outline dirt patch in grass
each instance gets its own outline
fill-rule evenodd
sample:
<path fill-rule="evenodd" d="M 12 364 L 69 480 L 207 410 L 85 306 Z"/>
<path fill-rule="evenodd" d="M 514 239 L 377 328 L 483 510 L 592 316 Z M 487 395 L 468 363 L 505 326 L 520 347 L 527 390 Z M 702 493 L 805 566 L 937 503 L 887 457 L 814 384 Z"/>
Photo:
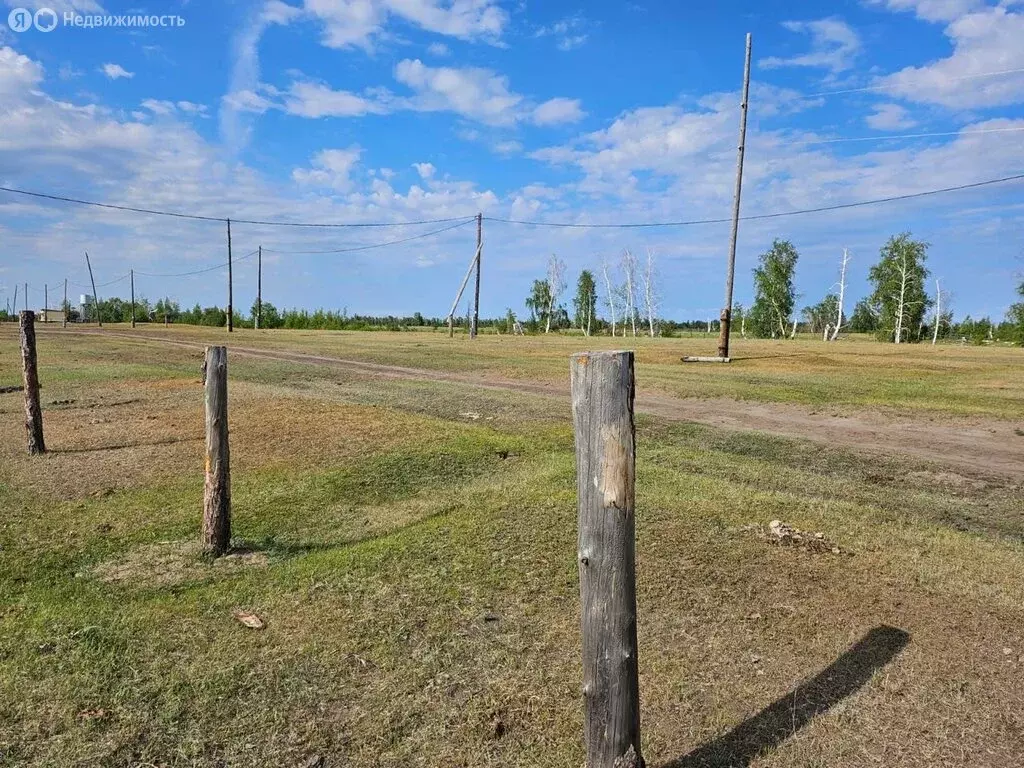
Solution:
<path fill-rule="evenodd" d="M 190 475 L 200 486 L 203 480 L 204 424 L 202 392 L 198 382 L 179 380 L 138 383 L 96 399 L 81 398 L 75 405 L 44 408 L 44 425 L 49 454 L 37 458 L 20 451 L 24 440 L 20 421 L 6 418 L 0 424 L 0 456 L 5 457 L 10 482 L 44 496 L 61 499 L 78 499 L 149 486 Z M 329 466 L 412 442 L 438 431 L 434 420 L 374 406 L 318 401 L 308 397 L 290 396 L 262 385 L 239 382 L 230 387 L 229 411 L 232 470 L 237 473 L 261 468 L 295 466 L 303 468 Z"/>
<path fill-rule="evenodd" d="M 792 403 L 765 403 L 718 398 L 698 399 L 674 397 L 654 390 L 640 391 L 636 400 L 637 410 L 667 419 L 692 421 L 717 427 L 764 432 L 850 448 L 869 453 L 885 454 L 896 453 L 979 474 L 1024 479 L 1024 443 L 999 438 L 1012 434 L 1013 427 L 1005 421 L 980 417 L 960 418 L 945 417 L 937 423 L 918 418 L 897 420 L 887 415 L 845 408 L 843 412 L 820 413 Z M 567 397 L 567 372 L 555 380 L 513 379 L 489 373 L 466 373 L 376 363 L 289 350 L 231 346 L 232 353 L 245 357 L 288 362 L 301 365 L 334 366 L 375 378 L 446 382 L 560 398 Z M 197 342 L 151 337 L 145 340 L 136 337 L 136 342 L 200 348 Z M 804 352 L 790 362 L 806 372 L 805 357 L 824 358 L 822 354 Z M 893 366 L 900 364 L 899 358 L 889 360 Z"/>
<path fill-rule="evenodd" d="M 132 550 L 115 559 L 92 567 L 84 574 L 108 584 L 128 584 L 138 587 L 165 587 L 238 573 L 246 569 L 267 567 L 269 559 L 266 553 L 240 548 L 212 561 L 203 557 L 201 543 L 197 540 L 184 541 L 166 541 L 142 546 Z"/>

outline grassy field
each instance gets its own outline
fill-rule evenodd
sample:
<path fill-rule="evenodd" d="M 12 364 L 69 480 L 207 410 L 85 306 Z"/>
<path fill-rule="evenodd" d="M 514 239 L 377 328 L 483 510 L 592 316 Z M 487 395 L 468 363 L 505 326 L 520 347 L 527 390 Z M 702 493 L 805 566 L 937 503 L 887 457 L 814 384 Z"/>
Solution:
<path fill-rule="evenodd" d="M 165 335 L 184 342 L 224 341 L 223 330 L 119 328 L 102 335 L 38 334 L 48 456 L 26 456 L 20 393 L 0 397 L 0 766 L 576 766 L 583 763 L 573 449 L 567 399 L 344 367 L 229 354 L 235 554 L 210 565 L 196 550 L 202 493 L 202 395 L 197 348 L 138 341 Z M 643 750 L 650 766 L 1019 766 L 1024 743 L 1024 494 L 1019 479 L 968 474 L 903 458 L 897 448 L 881 457 L 751 432 L 733 432 L 641 415 L 638 420 L 637 539 Z M 234 333 L 231 344 L 535 383 L 565 383 L 570 350 L 635 345 L 639 387 L 664 394 L 886 411 L 920 420 L 979 418 L 1024 425 L 1022 350 L 915 346 L 899 349 L 870 342 L 737 342 L 735 366 L 682 366 L 679 356 L 710 351 L 714 340 L 447 339 L 441 334 L 250 332 Z M 772 546 L 758 532 L 773 518 L 828 535 L 842 554 Z M 1 328 L 0 387 L 20 383 L 15 334 Z M 268 625 L 262 632 L 244 628 L 231 613 L 255 611 Z"/>

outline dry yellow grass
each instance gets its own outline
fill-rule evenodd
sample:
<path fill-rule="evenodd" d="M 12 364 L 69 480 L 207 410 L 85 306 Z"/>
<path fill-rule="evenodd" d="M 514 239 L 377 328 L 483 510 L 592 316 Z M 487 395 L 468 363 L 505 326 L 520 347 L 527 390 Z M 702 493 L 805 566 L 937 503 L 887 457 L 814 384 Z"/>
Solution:
<path fill-rule="evenodd" d="M 327 766 L 561 766 L 582 764 L 572 436 L 564 403 L 523 392 L 479 389 L 456 381 L 414 381 L 334 366 L 231 356 L 234 533 L 251 554 L 228 563 L 204 564 L 193 550 L 201 495 L 201 404 L 196 349 L 142 346 L 121 338 L 40 336 L 45 392 L 45 415 L 51 457 L 23 457 L 19 394 L 0 395 L 0 765 L 209 766 L 303 765 L 317 757 Z M 868 456 L 770 436 L 716 430 L 648 415 L 639 419 L 637 533 L 643 738 L 649 766 L 814 766 L 1017 766 L 1024 751 L 1024 519 L 1024 492 L 1016 480 L 888 455 Z M 854 343 L 806 361 L 806 391 L 799 364 L 771 345 L 751 368 L 686 370 L 671 359 L 694 342 L 643 343 L 637 373 L 666 391 L 707 385 L 754 398 L 792 386 L 809 408 L 836 381 L 848 408 L 924 377 L 924 405 L 900 406 L 907 413 L 948 420 L 939 403 L 958 386 L 968 391 L 952 411 L 1016 418 L 1019 386 L 999 350 L 908 351 L 905 368 L 890 350 Z M 548 381 L 564 375 L 566 340 L 492 340 L 454 350 L 419 335 L 278 335 L 265 343 L 276 348 Z M 777 518 L 829 535 L 850 557 L 775 547 L 744 529 Z M 232 615 L 238 608 L 258 614 L 267 629 L 247 630 Z M 0 385 L 15 377 L 13 354 L 0 356 Z M 265 344 L 254 334 L 238 334 L 249 345 Z"/>

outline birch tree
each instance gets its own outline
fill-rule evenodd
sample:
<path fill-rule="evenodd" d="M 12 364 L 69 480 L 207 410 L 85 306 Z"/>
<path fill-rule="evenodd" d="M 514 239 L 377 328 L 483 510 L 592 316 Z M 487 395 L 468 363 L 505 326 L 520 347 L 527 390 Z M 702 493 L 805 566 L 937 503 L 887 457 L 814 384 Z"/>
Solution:
<path fill-rule="evenodd" d="M 1021 282 L 1017 290 L 1018 295 L 1021 297 L 1022 301 L 1011 305 L 1007 314 L 1007 321 L 1011 328 L 1011 333 L 1014 339 L 1019 345 L 1024 346 L 1024 282 Z"/>
<path fill-rule="evenodd" d="M 936 345 L 938 339 L 940 326 L 942 321 L 942 298 L 941 279 L 936 277 L 936 294 L 935 305 L 934 324 L 932 340 L 932 346 Z"/>
<path fill-rule="evenodd" d="M 654 321 L 657 310 L 658 296 L 655 284 L 656 273 L 655 275 L 654 256 L 652 249 L 648 249 L 646 263 L 642 274 L 645 308 L 648 321 L 649 333 L 651 338 L 655 338 L 655 328 Z"/>
<path fill-rule="evenodd" d="M 626 310 L 627 315 L 632 327 L 633 336 L 637 337 L 636 314 L 636 274 L 637 262 L 636 258 L 629 249 L 624 249 L 621 264 L 625 282 L 623 287 L 624 291 Z M 627 335 L 624 328 L 623 336 Z"/>
<path fill-rule="evenodd" d="M 551 328 L 551 323 L 558 300 L 565 288 L 565 264 L 553 253 L 548 262 L 547 282 L 548 284 L 548 295 L 549 303 L 547 312 L 545 333 L 549 333 Z"/>
<path fill-rule="evenodd" d="M 617 320 L 615 297 L 615 292 L 609 272 L 609 266 L 606 259 L 602 259 L 602 272 L 606 288 L 606 299 L 608 304 L 611 321 L 611 334 L 613 338 L 616 334 Z"/>
<path fill-rule="evenodd" d="M 870 270 L 869 279 L 875 286 L 871 299 L 880 320 L 880 335 L 897 344 L 910 341 L 913 330 L 922 326 L 924 316 L 931 303 L 925 291 L 925 282 L 929 274 L 925 265 L 928 243 L 913 240 L 909 232 L 891 237 L 881 250 L 879 262 Z"/>
<path fill-rule="evenodd" d="M 574 300 L 575 318 L 576 325 L 582 330 L 585 336 L 590 336 L 593 319 L 596 313 L 596 284 L 592 273 L 588 270 L 583 270 L 578 280 L 576 296 Z"/>
<path fill-rule="evenodd" d="M 755 335 L 760 337 L 785 338 L 790 334 L 789 324 L 796 300 L 794 281 L 795 269 L 799 256 L 791 242 L 775 239 L 771 249 L 760 256 L 760 265 L 754 270 L 755 300 L 749 314 L 750 324 Z"/>

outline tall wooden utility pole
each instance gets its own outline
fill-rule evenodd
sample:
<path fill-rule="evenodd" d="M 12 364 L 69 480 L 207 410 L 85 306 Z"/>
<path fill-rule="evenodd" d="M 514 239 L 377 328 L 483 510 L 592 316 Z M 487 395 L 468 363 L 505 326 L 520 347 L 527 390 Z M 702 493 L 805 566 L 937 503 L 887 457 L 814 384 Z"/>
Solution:
<path fill-rule="evenodd" d="M 68 281 L 65 277 L 64 286 L 64 299 L 62 307 L 62 329 L 67 327 L 67 318 L 69 311 L 69 306 L 67 296 L 67 287 Z"/>
<path fill-rule="evenodd" d="M 228 301 L 227 322 L 228 332 L 233 332 L 233 286 L 232 263 L 231 226 L 230 219 L 227 219 L 228 270 Z"/>
<path fill-rule="evenodd" d="M 477 240 L 476 263 L 475 291 L 474 312 L 470 337 L 474 338 L 478 335 L 479 321 L 480 293 L 481 281 L 482 236 L 482 213 L 478 213 L 477 218 Z"/>
<path fill-rule="evenodd" d="M 132 268 L 130 271 L 131 317 L 131 326 L 134 330 L 136 326 L 136 310 L 134 284 L 134 271 Z"/>
<path fill-rule="evenodd" d="M 731 324 L 737 239 L 740 210 L 742 182 L 748 109 L 752 38 L 751 34 L 747 32 L 743 88 L 742 93 L 740 131 L 738 150 L 737 170 L 734 197 L 725 296 L 725 304 L 720 316 L 720 334 L 718 346 L 718 357 L 729 358 L 729 340 Z"/>
<path fill-rule="evenodd" d="M 261 244 L 258 248 L 258 272 L 257 295 L 257 310 L 255 324 L 256 329 L 262 328 L 262 247 Z"/>
<path fill-rule="evenodd" d="M 87 262 L 87 266 L 90 277 L 91 284 L 94 292 L 93 297 L 99 327 L 102 327 L 102 319 L 101 315 L 98 295 L 96 293 L 95 283 L 90 260 L 87 252 L 85 252 L 85 257 Z"/>
<path fill-rule="evenodd" d="M 634 354 L 630 351 L 579 353 L 571 356 L 571 389 L 577 471 L 578 505 L 578 559 L 581 607 L 584 716 L 587 768 L 642 768 L 637 645 L 637 619 L 635 553 L 635 491 Z"/>

